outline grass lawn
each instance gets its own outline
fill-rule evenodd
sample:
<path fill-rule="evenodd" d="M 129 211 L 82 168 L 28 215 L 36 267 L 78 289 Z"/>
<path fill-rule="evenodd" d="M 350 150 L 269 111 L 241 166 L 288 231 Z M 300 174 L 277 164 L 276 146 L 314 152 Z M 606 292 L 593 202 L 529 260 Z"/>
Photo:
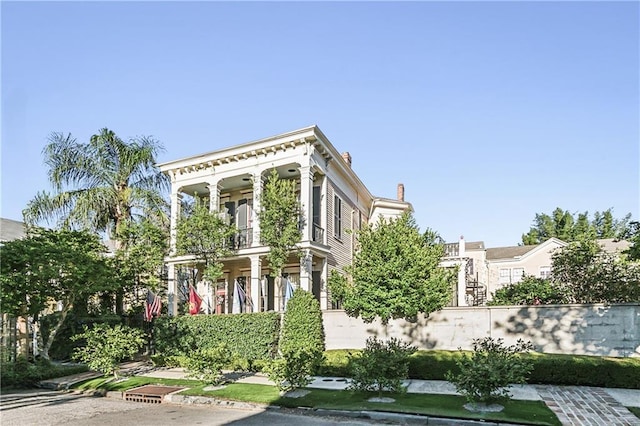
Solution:
<path fill-rule="evenodd" d="M 640 407 L 627 407 L 629 411 L 631 411 L 636 417 L 640 418 Z"/>
<path fill-rule="evenodd" d="M 232 383 L 221 389 L 213 391 L 203 391 L 207 384 L 192 380 L 163 379 L 148 377 L 134 377 L 115 383 L 104 377 L 86 381 L 73 387 L 80 390 L 101 389 L 109 391 L 122 391 L 148 384 L 161 384 L 173 386 L 189 386 L 187 390 L 180 392 L 184 395 L 206 396 L 221 399 L 250 402 L 294 408 L 301 407 L 347 410 L 366 410 L 456 418 L 490 420 L 535 425 L 561 425 L 556 416 L 540 401 L 526 401 L 514 400 L 506 402 L 504 412 L 479 414 L 469 412 L 462 407 L 466 402 L 463 397 L 451 395 L 417 394 L 410 393 L 398 395 L 384 394 L 395 399 L 395 403 L 371 403 L 366 400 L 376 393 L 311 389 L 309 395 L 299 398 L 286 398 L 281 396 L 275 386 L 256 384 Z"/>

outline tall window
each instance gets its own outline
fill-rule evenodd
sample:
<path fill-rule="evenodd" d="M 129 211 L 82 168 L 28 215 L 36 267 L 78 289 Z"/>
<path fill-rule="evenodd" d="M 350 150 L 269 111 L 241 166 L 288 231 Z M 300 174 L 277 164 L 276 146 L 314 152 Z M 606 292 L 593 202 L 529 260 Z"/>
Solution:
<path fill-rule="evenodd" d="M 342 239 L 342 201 L 336 194 L 334 197 L 334 236 L 338 239 Z"/>
<path fill-rule="evenodd" d="M 510 269 L 506 268 L 502 268 L 499 272 L 499 282 L 502 283 L 506 283 L 510 282 Z"/>

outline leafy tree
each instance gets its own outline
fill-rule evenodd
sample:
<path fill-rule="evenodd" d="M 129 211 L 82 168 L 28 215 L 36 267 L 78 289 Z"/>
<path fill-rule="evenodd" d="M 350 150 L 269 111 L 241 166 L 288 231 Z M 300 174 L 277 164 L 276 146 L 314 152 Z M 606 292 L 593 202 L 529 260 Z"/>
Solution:
<path fill-rule="evenodd" d="M 2 291 L 0 295 L 0 303 L 3 311 L 14 316 L 33 316 L 37 322 L 39 313 L 46 309 L 51 302 L 62 302 L 62 309 L 57 323 L 51 331 L 42 351 L 42 357 L 49 359 L 48 353 L 58 331 L 75 304 L 100 291 L 113 289 L 113 270 L 109 267 L 104 255 L 106 249 L 100 242 L 96 235 L 81 231 L 35 229 L 24 239 L 7 242 L 0 249 L 0 256 L 3 260 L 0 264 Z"/>
<path fill-rule="evenodd" d="M 552 254 L 552 278 L 563 290 L 570 303 L 615 303 L 636 302 L 640 301 L 640 265 L 636 262 L 630 262 L 619 256 L 606 252 L 595 240 L 584 240 L 573 242 Z"/>
<path fill-rule="evenodd" d="M 632 230 L 629 239 L 632 245 L 624 252 L 628 257 L 628 259 L 632 261 L 636 261 L 640 260 L 640 222 L 635 221 L 630 224 Z"/>
<path fill-rule="evenodd" d="M 82 339 L 86 340 L 86 344 L 75 350 L 73 358 L 86 363 L 90 369 L 102 372 L 104 375 L 113 374 L 117 378 L 118 363 L 125 359 L 130 358 L 137 354 L 145 343 L 145 339 L 143 331 L 125 326 L 119 324 L 113 327 L 106 324 L 98 324 L 90 329 L 85 326 L 83 333 L 73 336 L 72 340 L 76 341 Z"/>
<path fill-rule="evenodd" d="M 282 271 L 288 259 L 291 254 L 300 255 L 297 245 L 302 239 L 301 227 L 302 223 L 301 206 L 296 193 L 296 183 L 292 180 L 280 179 L 277 171 L 273 168 L 260 195 L 260 209 L 257 214 L 260 222 L 260 242 L 270 248 L 267 257 L 279 296 L 282 296 Z"/>
<path fill-rule="evenodd" d="M 532 305 L 536 304 L 536 297 L 540 304 L 558 304 L 565 303 L 565 293 L 561 287 L 549 279 L 538 278 L 530 275 L 525 275 L 523 279 L 519 282 L 508 285 L 497 290 L 488 305 L 492 306 L 509 305 Z"/>
<path fill-rule="evenodd" d="M 332 279 L 333 290 L 344 297 L 343 306 L 348 315 L 362 318 L 366 322 L 372 322 L 377 316 L 385 325 L 390 319 L 401 318 L 415 318 L 419 312 L 428 314 L 445 306 L 451 298 L 451 287 L 456 281 L 456 271 L 438 267 L 443 253 L 443 246 L 437 242 L 432 231 L 421 234 L 411 214 L 406 213 L 396 219 L 386 220 L 382 217 L 375 227 L 369 225 L 356 232 L 359 248 L 355 255 L 352 267 L 347 268 L 350 280 Z M 340 288 L 341 281 L 345 287 Z"/>
<path fill-rule="evenodd" d="M 229 241 L 236 231 L 232 225 L 227 224 L 217 212 L 210 212 L 206 204 L 206 200 L 201 200 L 196 195 L 194 204 L 189 213 L 179 218 L 177 226 L 177 236 L 176 249 L 178 254 L 184 255 L 188 254 L 196 256 L 196 260 L 204 264 L 203 277 L 213 283 L 222 275 L 223 265 L 220 259 L 232 255 L 232 250 Z"/>
<path fill-rule="evenodd" d="M 611 207 L 603 212 L 595 211 L 593 220 L 589 221 L 589 212 L 580 213 L 576 217 L 571 213 L 558 207 L 550 215 L 543 213 L 536 214 L 533 224 L 528 233 L 522 235 L 522 242 L 526 245 L 533 245 L 541 243 L 552 237 L 558 238 L 566 242 L 570 242 L 587 238 L 612 238 L 623 239 L 629 237 L 631 233 L 630 221 L 631 213 L 620 219 L 614 218 Z"/>
<path fill-rule="evenodd" d="M 122 248 L 124 241 L 118 239 L 125 226 L 133 219 L 148 218 L 167 227 L 168 205 L 162 194 L 169 188 L 169 179 L 155 167 L 156 157 L 163 148 L 159 142 L 149 137 L 141 137 L 125 142 L 109 129 L 103 128 L 86 143 L 79 143 L 70 134 L 52 133 L 43 152 L 50 182 L 55 193 L 40 192 L 29 202 L 23 213 L 26 223 L 31 224 L 56 220 L 62 228 L 83 229 L 98 232 L 105 232 L 115 241 L 116 249 Z M 116 308 L 120 314 L 122 308 L 123 289 L 119 289 L 117 293 Z"/>

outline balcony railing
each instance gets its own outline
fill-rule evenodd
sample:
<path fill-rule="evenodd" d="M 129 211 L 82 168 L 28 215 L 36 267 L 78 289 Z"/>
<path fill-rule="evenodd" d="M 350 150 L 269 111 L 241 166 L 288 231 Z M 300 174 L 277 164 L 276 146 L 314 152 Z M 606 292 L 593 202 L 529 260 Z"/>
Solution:
<path fill-rule="evenodd" d="M 445 258 L 452 257 L 458 257 L 459 255 L 459 243 L 446 243 L 448 244 L 444 244 L 444 256 Z"/>
<path fill-rule="evenodd" d="M 314 242 L 324 243 L 324 229 L 322 228 L 318 225 L 314 223 L 313 226 L 313 232 L 312 237 Z"/>
<path fill-rule="evenodd" d="M 239 249 L 246 248 L 251 246 L 253 241 L 253 228 L 247 228 L 245 229 L 240 229 L 238 233 L 231 237 L 231 241 L 230 241 L 232 248 L 236 250 Z"/>

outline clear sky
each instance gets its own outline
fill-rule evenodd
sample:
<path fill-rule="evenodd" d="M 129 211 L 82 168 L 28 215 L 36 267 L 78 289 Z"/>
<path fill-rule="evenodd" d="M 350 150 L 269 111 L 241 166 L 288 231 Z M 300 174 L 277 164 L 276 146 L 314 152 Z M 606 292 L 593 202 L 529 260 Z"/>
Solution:
<path fill-rule="evenodd" d="M 19 220 L 26 203 L 40 190 L 50 190 L 41 153 L 50 132 L 70 132 L 82 142 L 106 126 L 125 139 L 140 135 L 152 135 L 166 146 L 161 162 L 210 151 L 317 124 L 338 150 L 351 152 L 354 170 L 375 196 L 395 198 L 397 183 L 402 182 L 420 228 L 434 228 L 447 240 L 484 240 L 488 247 L 518 244 L 538 211 L 549 213 L 557 206 L 576 212 L 603 210 L 612 207 L 617 218 L 629 213 L 639 219 L 639 99 L 639 2 L 281 2 L 231 3 L 223 2 L 1 2 L 2 82 L 2 217 Z"/>

